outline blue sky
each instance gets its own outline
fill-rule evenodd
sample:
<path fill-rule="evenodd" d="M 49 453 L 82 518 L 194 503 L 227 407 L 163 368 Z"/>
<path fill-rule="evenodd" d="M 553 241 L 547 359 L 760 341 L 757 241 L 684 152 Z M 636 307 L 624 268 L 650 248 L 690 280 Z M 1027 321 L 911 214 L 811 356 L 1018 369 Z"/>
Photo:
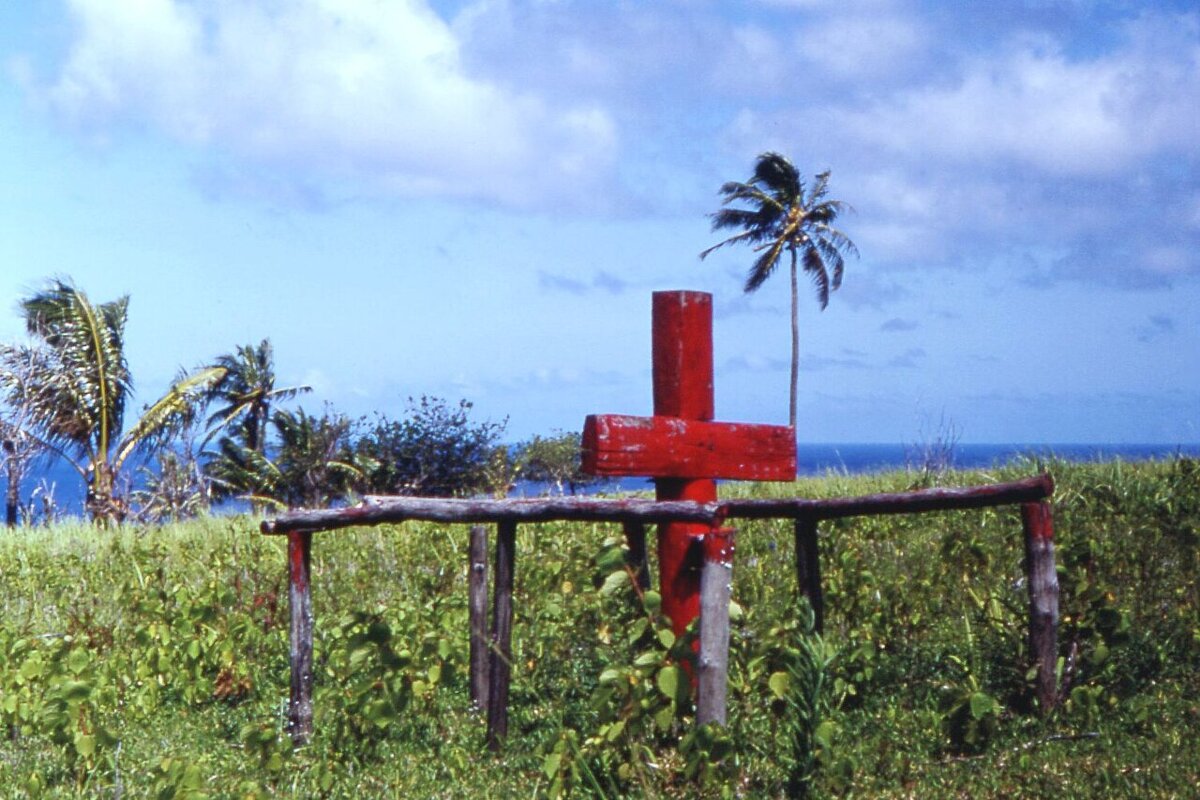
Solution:
<path fill-rule="evenodd" d="M 1200 440 L 1200 19 L 1195 3 L 1046 0 L 992 3 L 812 0 L 746 2 L 503 0 L 72 0 L 0 4 L 0 339 L 21 338 L 16 302 L 52 275 L 69 275 L 98 302 L 129 292 L 128 350 L 141 402 L 153 400 L 178 369 L 270 336 L 281 382 L 314 385 L 307 407 L 400 414 L 409 394 L 471 399 L 481 420 L 509 418 L 509 438 L 580 426 L 587 412 L 649 413 L 649 309 L 652 290 L 690 288 L 714 293 L 717 411 L 720 419 L 784 423 L 787 415 L 788 304 L 785 272 L 748 297 L 740 291 L 750 252 L 728 248 L 701 262 L 721 182 L 748 178 L 758 152 L 781 150 L 807 174 L 832 169 L 832 193 L 857 209 L 842 226 L 862 250 L 825 312 L 806 294 L 802 310 L 801 442 L 913 442 L 946 418 L 967 442 L 1196 442 Z"/>

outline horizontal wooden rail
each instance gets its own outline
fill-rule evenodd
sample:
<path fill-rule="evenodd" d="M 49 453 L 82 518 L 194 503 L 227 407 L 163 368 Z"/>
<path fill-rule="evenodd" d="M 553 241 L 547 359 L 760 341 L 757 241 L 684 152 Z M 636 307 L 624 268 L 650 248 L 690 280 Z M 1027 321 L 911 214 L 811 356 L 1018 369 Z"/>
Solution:
<path fill-rule="evenodd" d="M 282 534 L 300 531 L 314 532 L 356 526 L 417 520 L 450 523 L 475 523 L 571 521 L 597 521 L 654 523 L 680 521 L 717 525 L 721 517 L 721 504 L 678 501 L 663 502 L 635 499 L 608 500 L 581 498 L 561 498 L 518 500 L 473 500 L 408 497 L 368 497 L 359 505 L 347 508 L 292 511 L 262 522 L 261 529 L 264 534 Z"/>
<path fill-rule="evenodd" d="M 784 518 L 817 520 L 869 515 L 902 514 L 977 508 L 1039 501 L 1052 496 L 1054 481 L 1048 473 L 1037 476 L 1019 481 L 983 486 L 956 488 L 941 488 L 843 498 L 819 499 L 790 498 L 772 499 L 739 499 L 724 501 L 722 509 L 728 519 Z"/>
<path fill-rule="evenodd" d="M 846 498 L 816 499 L 799 498 L 730 500 L 722 502 L 662 501 L 631 499 L 550 498 L 525 500 L 439 499 L 411 497 L 369 497 L 356 507 L 292 511 L 262 522 L 261 529 L 264 534 L 325 531 L 354 526 L 419 520 L 449 523 L 544 522 L 551 521 L 606 521 L 626 523 L 693 522 L 719 526 L 727 519 L 785 518 L 819 520 L 865 515 L 918 513 L 1037 502 L 1053 495 L 1053 479 L 1047 474 L 1019 481 L 964 488 L 940 488 Z"/>

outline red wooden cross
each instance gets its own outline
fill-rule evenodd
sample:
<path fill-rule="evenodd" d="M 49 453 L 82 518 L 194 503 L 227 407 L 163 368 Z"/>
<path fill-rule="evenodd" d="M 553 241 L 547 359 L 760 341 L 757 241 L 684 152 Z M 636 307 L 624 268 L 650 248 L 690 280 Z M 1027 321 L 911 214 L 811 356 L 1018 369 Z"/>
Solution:
<path fill-rule="evenodd" d="M 645 476 L 655 478 L 657 499 L 708 502 L 717 499 L 715 479 L 794 481 L 796 474 L 796 441 L 791 427 L 712 422 L 714 415 L 711 295 L 699 291 L 654 292 L 652 309 L 654 417 L 595 415 L 586 418 L 583 436 L 583 470 L 591 474 L 609 476 Z M 670 618 L 678 635 L 698 616 L 704 537 L 710 528 L 696 523 L 659 524 L 658 551 L 663 612 Z"/>

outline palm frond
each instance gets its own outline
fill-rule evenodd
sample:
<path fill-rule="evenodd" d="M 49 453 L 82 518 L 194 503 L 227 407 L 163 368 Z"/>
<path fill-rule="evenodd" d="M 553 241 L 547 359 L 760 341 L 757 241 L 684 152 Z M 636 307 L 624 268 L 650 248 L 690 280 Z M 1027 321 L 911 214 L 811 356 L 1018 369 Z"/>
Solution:
<path fill-rule="evenodd" d="M 766 152 L 757 157 L 752 184 L 767 186 L 774 198 L 784 197 L 794 200 L 801 199 L 801 181 L 798 169 L 784 156 L 775 152 Z"/>
<path fill-rule="evenodd" d="M 710 228 L 714 231 L 732 228 L 743 228 L 749 233 L 761 230 L 768 226 L 775 215 L 771 214 L 765 214 L 760 210 L 753 210 L 733 208 L 724 208 L 710 215 L 712 222 Z"/>
<path fill-rule="evenodd" d="M 803 253 L 803 269 L 810 276 L 817 291 L 817 295 L 822 311 L 828 306 L 830 287 L 830 277 L 820 249 L 814 246 L 805 249 Z"/>
<path fill-rule="evenodd" d="M 748 274 L 744 287 L 746 293 L 755 292 L 769 278 L 777 266 L 786 241 L 777 238 L 755 262 Z"/>
<path fill-rule="evenodd" d="M 803 199 L 804 206 L 810 209 L 814 209 L 821 204 L 821 202 L 827 193 L 829 180 L 831 173 L 828 169 L 815 176 L 814 182 L 807 194 Z"/>
<path fill-rule="evenodd" d="M 782 212 L 786 203 L 781 203 L 777 195 L 765 192 L 761 189 L 751 184 L 737 183 L 724 184 L 721 192 L 724 196 L 723 205 L 740 202 L 758 206 L 760 213 L 777 214 Z"/>
<path fill-rule="evenodd" d="M 307 386 L 276 388 L 273 361 L 273 350 L 269 339 L 264 339 L 257 345 L 241 345 L 235 352 L 219 356 L 214 363 L 226 370 L 225 375 L 211 389 L 209 398 L 220 401 L 220 407 L 206 419 L 207 432 L 205 443 L 234 423 L 239 423 L 239 434 L 245 444 L 259 451 L 262 447 L 273 401 L 289 399 L 312 390 Z"/>
<path fill-rule="evenodd" d="M 56 361 L 57 378 L 48 378 L 41 383 L 48 411 L 44 420 L 48 437 L 72 442 L 75 447 L 95 453 L 106 452 L 110 441 L 121 429 L 126 399 L 132 391 L 132 382 L 124 354 L 124 326 L 127 318 L 128 296 L 95 307 L 83 292 L 64 280 L 55 280 L 44 290 L 25 300 L 22 305 L 28 331 L 43 341 Z"/>
<path fill-rule="evenodd" d="M 182 377 L 157 401 L 147 408 L 118 444 L 113 463 L 114 470 L 119 470 L 126 458 L 141 445 L 151 448 L 161 444 L 193 419 L 198 405 L 213 385 L 225 375 L 224 368 L 214 366 L 201 369 Z"/>
<path fill-rule="evenodd" d="M 844 268 L 844 258 L 841 251 L 825 238 L 816 238 L 813 245 L 820 250 L 827 272 L 830 277 L 830 291 L 840 289 Z"/>

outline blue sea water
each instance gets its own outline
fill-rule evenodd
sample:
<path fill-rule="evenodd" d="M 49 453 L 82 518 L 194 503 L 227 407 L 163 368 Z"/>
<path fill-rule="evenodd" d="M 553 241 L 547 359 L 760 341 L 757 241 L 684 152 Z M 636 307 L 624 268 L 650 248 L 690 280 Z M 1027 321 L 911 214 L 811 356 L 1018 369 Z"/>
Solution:
<path fill-rule="evenodd" d="M 1200 443 L 1183 445 L 1141 444 L 956 444 L 953 448 L 951 466 L 962 469 L 981 469 L 999 466 L 1020 458 L 1058 459 L 1073 462 L 1087 462 L 1117 460 L 1137 461 L 1185 456 L 1200 459 Z M 817 476 L 832 472 L 847 474 L 864 474 L 920 466 L 921 458 L 912 445 L 896 444 L 864 444 L 802 443 L 798 446 L 798 473 L 803 476 Z M 52 491 L 55 504 L 66 515 L 82 515 L 84 511 L 84 486 L 78 474 L 65 463 L 37 464 L 23 482 L 21 494 L 22 502 L 28 502 L 35 492 Z M 646 478 L 625 478 L 605 484 L 600 490 L 650 490 L 653 484 Z M 546 487 L 535 485 L 518 486 L 514 494 L 530 496 L 542 493 Z M 6 488 L 6 479 L 0 475 L 0 487 Z"/>
<path fill-rule="evenodd" d="M 1200 458 L 1200 444 L 1176 445 L 1150 444 L 956 444 L 953 448 L 950 467 L 961 469 L 985 469 L 1000 466 L 1022 458 L 1047 460 L 1056 459 L 1071 462 L 1133 461 L 1158 460 L 1181 456 Z M 879 443 L 873 444 L 799 443 L 797 454 L 797 468 L 800 476 L 820 476 L 831 472 L 850 475 L 867 474 L 909 468 L 919 469 L 922 462 L 920 454 L 913 445 Z M 604 484 L 600 491 L 622 490 L 629 491 L 652 490 L 653 482 L 645 478 L 623 478 Z M 531 496 L 542 493 L 546 487 L 539 485 L 517 487 L 516 493 Z"/>

